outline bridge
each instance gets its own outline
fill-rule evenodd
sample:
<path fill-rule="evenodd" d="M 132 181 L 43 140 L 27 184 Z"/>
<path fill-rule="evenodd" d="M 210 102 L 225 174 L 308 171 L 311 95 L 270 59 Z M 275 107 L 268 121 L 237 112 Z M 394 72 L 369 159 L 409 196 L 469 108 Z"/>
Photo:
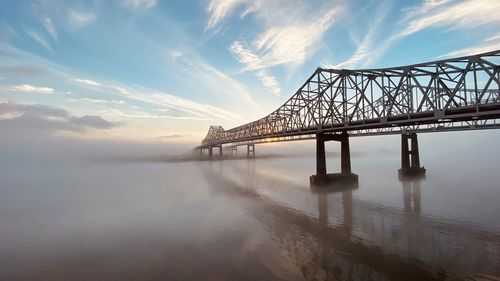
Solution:
<path fill-rule="evenodd" d="M 227 130 L 219 126 L 211 126 L 200 146 L 196 147 L 203 157 L 203 150 L 208 150 L 208 157 L 215 159 L 213 149 L 218 147 L 220 158 L 223 153 L 223 147 L 232 154 L 240 146 L 247 146 L 247 157 L 255 157 L 255 144 L 264 143 L 316 139 L 316 174 L 311 177 L 311 184 L 319 184 L 331 181 L 357 182 L 357 176 L 351 172 L 349 137 L 395 134 L 401 134 L 401 149 L 402 155 L 400 175 L 425 175 L 425 169 L 420 166 L 417 133 L 489 129 L 500 128 L 500 50 L 476 55 L 435 61 L 399 67 L 355 70 L 318 68 L 286 102 L 272 113 L 258 120 Z M 337 141 L 341 143 L 341 172 L 336 174 L 326 174 L 325 141 Z"/>

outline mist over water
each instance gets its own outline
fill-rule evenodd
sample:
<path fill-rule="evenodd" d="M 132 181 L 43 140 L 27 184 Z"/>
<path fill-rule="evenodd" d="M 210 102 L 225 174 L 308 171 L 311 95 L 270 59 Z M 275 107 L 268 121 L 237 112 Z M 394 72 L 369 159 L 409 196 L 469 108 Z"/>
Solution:
<path fill-rule="evenodd" d="M 472 145 L 448 141 L 464 134 L 420 138 L 422 163 L 427 169 L 427 178 L 411 182 L 400 181 L 397 176 L 400 160 L 398 137 L 352 139 L 352 170 L 359 175 L 359 188 L 337 192 L 315 192 L 309 188 L 309 177 L 315 170 L 313 143 L 307 142 L 280 149 L 272 145 L 257 145 L 257 154 L 297 152 L 294 157 L 168 163 L 159 161 L 124 161 L 119 157 L 138 158 L 162 153 L 175 155 L 188 150 L 188 145 L 144 146 L 140 148 L 131 144 L 112 145 L 100 143 L 42 142 L 38 146 L 28 143 L 30 150 L 16 151 L 14 144 L 3 146 L 0 177 L 0 280 L 456 280 L 491 280 L 500 276 L 500 222 L 498 218 L 500 193 L 498 168 L 500 163 L 498 151 L 485 149 L 495 143 L 490 137 L 497 135 L 485 132 Z M 340 160 L 335 155 L 336 145 L 328 145 L 331 155 L 327 160 L 329 173 L 338 171 Z"/>

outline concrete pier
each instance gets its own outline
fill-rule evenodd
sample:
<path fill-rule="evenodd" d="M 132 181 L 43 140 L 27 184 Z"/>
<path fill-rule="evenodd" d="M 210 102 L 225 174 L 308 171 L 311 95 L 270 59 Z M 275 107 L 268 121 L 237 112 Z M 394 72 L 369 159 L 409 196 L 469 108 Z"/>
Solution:
<path fill-rule="evenodd" d="M 426 170 L 423 166 L 421 168 L 420 163 L 417 133 L 403 133 L 401 136 L 401 167 L 399 170 L 399 177 L 421 177 L 425 176 Z"/>
<path fill-rule="evenodd" d="M 310 185 L 321 186 L 327 185 L 332 186 L 337 185 L 358 184 L 358 176 L 351 171 L 351 170 L 349 139 L 349 134 L 344 130 L 341 134 L 330 134 L 320 133 L 316 134 L 316 175 L 312 175 L 310 178 Z M 341 173 L 327 173 L 326 165 L 325 144 L 326 141 L 337 141 L 341 143 Z"/>
<path fill-rule="evenodd" d="M 255 156 L 255 145 L 253 144 L 248 144 L 247 147 L 247 157 L 250 158 L 250 157 L 254 158 Z"/>

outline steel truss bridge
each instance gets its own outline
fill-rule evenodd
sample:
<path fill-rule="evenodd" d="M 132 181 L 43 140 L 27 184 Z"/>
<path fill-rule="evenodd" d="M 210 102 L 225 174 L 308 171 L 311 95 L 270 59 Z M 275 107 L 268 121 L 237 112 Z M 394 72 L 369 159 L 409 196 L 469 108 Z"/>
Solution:
<path fill-rule="evenodd" d="M 500 122 L 500 50 L 471 56 L 436 61 L 399 67 L 355 70 L 318 68 L 290 99 L 272 113 L 258 120 L 227 130 L 219 126 L 211 126 L 206 136 L 196 149 L 208 149 L 211 157 L 213 147 L 218 147 L 222 156 L 222 144 L 231 147 L 241 145 L 253 146 L 257 143 L 277 142 L 310 139 L 317 139 L 318 143 L 330 140 L 344 141 L 350 136 L 362 136 L 392 134 L 413 134 L 422 132 L 456 131 L 499 128 Z M 323 167 L 318 167 L 317 174 L 323 174 Z M 350 163 L 343 172 L 350 173 Z M 336 135 L 344 133 L 345 139 Z M 407 152 L 413 158 L 412 149 Z"/>

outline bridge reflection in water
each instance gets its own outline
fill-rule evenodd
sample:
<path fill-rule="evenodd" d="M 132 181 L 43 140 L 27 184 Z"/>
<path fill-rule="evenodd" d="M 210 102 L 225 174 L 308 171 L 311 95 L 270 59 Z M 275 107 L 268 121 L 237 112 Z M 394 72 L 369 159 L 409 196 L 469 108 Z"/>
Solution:
<path fill-rule="evenodd" d="M 421 179 L 401 180 L 403 209 L 371 203 L 357 199 L 353 194 L 356 188 L 330 193 L 324 189 L 312 191 L 279 178 L 255 172 L 253 161 L 249 160 L 248 170 L 233 166 L 210 164 L 205 171 L 205 176 L 215 194 L 222 194 L 235 200 L 260 222 L 264 227 L 279 243 L 283 256 L 305 280 L 463 280 L 499 280 L 492 277 L 500 275 L 500 235 L 467 223 L 428 216 L 421 213 L 421 195 L 422 183 Z M 296 196 L 306 196 L 305 192 L 317 197 L 317 213 L 290 207 L 284 200 L 276 199 L 261 191 L 279 189 L 283 192 L 302 194 Z"/>

